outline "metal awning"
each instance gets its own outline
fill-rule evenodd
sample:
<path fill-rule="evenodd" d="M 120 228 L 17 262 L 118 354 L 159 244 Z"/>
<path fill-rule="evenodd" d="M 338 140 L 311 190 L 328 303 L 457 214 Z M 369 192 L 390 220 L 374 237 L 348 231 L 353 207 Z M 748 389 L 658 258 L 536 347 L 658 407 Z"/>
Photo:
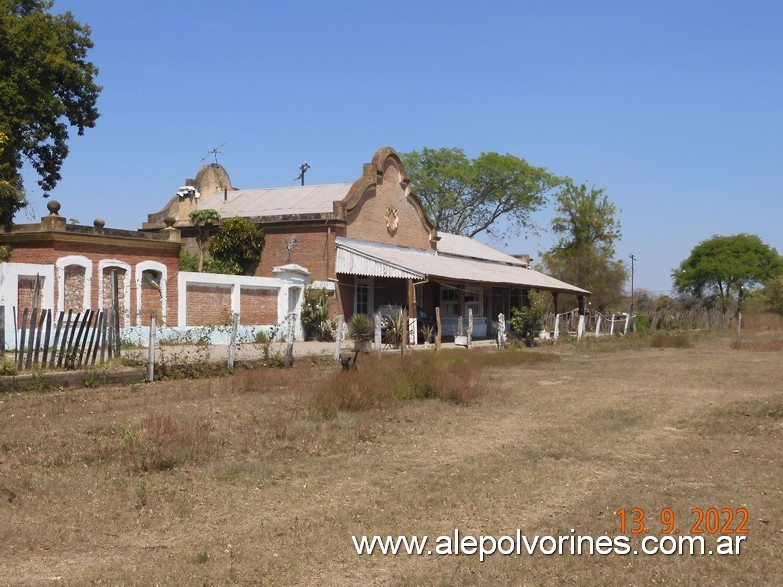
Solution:
<path fill-rule="evenodd" d="M 428 279 L 439 281 L 467 282 L 535 289 L 584 295 L 590 292 L 531 269 L 520 266 L 487 260 L 452 256 L 438 252 L 392 246 L 341 237 L 336 237 L 335 242 L 337 247 L 336 266 L 337 273 L 365 276 L 402 278 L 421 280 Z"/>

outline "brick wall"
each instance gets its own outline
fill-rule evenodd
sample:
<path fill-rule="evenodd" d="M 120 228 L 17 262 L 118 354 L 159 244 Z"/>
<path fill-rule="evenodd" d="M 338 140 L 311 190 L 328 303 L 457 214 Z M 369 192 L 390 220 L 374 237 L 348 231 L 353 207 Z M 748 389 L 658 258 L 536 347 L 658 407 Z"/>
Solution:
<path fill-rule="evenodd" d="M 75 242 L 71 240 L 52 238 L 42 234 L 41 240 L 27 240 L 19 242 L 12 242 L 11 262 L 53 264 L 60 258 L 71 255 L 79 255 L 87 258 L 93 262 L 92 288 L 90 294 L 90 308 L 98 309 L 98 285 L 103 277 L 98 275 L 100 261 L 106 259 L 118 260 L 131 266 L 135 276 L 135 268 L 138 263 L 151 260 L 164 264 L 167 268 L 167 323 L 177 324 L 177 278 L 179 271 L 179 247 L 157 245 L 144 241 L 114 240 L 109 238 L 96 236 L 89 242 Z M 69 294 L 67 285 L 65 310 L 71 307 L 75 310 L 81 310 L 83 305 L 82 299 L 73 288 Z M 136 278 L 131 276 L 129 308 L 132 317 L 137 314 L 136 301 L 137 297 Z M 58 300 L 60 284 L 55 283 L 55 300 Z M 105 289 L 108 303 L 110 289 Z M 120 289 L 120 295 L 124 296 L 124 285 Z M 76 280 L 67 281 L 77 287 Z"/>
<path fill-rule="evenodd" d="M 277 324 L 278 320 L 278 290 L 242 286 L 240 290 L 240 323 L 244 325 L 262 325 Z"/>
<path fill-rule="evenodd" d="M 401 175 L 392 161 L 387 161 L 382 181 L 374 190 L 369 190 L 360 198 L 359 202 L 348 214 L 347 236 L 356 239 L 411 248 L 434 249 L 434 244 L 430 242 L 429 230 L 423 222 L 415 204 L 406 197 L 404 188 L 400 185 Z M 390 235 L 386 225 L 386 210 L 391 207 L 397 211 L 398 223 L 396 232 Z"/>
<path fill-rule="evenodd" d="M 231 287 L 227 285 L 188 284 L 186 293 L 187 297 L 187 326 L 219 325 L 228 324 L 231 313 Z M 275 316 L 274 323 L 278 322 Z"/>

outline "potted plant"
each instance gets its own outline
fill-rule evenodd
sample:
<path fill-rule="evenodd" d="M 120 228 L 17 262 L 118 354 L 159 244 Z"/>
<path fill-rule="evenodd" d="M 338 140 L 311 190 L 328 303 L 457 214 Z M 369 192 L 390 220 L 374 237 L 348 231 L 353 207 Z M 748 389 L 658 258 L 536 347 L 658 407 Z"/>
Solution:
<path fill-rule="evenodd" d="M 429 348 L 430 344 L 432 343 L 434 338 L 435 328 L 430 324 L 426 324 L 421 327 L 420 331 L 421 331 L 425 347 L 425 348 Z"/>
<path fill-rule="evenodd" d="M 355 349 L 366 353 L 372 351 L 372 342 L 374 338 L 374 334 L 375 328 L 372 320 L 366 316 L 361 314 L 354 314 L 350 320 L 348 330 L 350 338 L 354 341 Z"/>
<path fill-rule="evenodd" d="M 463 326 L 463 316 L 458 317 L 456 332 L 454 337 L 454 341 L 455 345 L 468 347 L 468 337 Z"/>

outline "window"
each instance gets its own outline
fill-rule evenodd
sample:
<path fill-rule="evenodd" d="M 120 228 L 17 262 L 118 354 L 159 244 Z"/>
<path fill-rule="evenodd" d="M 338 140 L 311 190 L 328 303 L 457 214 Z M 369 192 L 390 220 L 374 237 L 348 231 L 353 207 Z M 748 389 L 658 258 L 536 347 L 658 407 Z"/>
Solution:
<path fill-rule="evenodd" d="M 372 278 L 357 277 L 355 287 L 355 302 L 354 313 L 357 314 L 371 315 L 373 311 L 373 301 Z"/>
<path fill-rule="evenodd" d="M 441 287 L 441 312 L 445 315 L 453 316 L 458 314 L 458 300 L 457 291 L 451 288 Z"/>
<path fill-rule="evenodd" d="M 464 295 L 465 305 L 465 315 L 468 316 L 468 309 L 472 309 L 473 316 L 481 316 L 483 307 L 482 300 L 482 288 L 474 288 L 472 289 L 467 289 Z"/>
<path fill-rule="evenodd" d="M 161 286 L 161 273 L 157 271 L 151 270 L 144 270 L 142 274 L 142 287 L 145 289 L 151 289 L 160 290 Z"/>

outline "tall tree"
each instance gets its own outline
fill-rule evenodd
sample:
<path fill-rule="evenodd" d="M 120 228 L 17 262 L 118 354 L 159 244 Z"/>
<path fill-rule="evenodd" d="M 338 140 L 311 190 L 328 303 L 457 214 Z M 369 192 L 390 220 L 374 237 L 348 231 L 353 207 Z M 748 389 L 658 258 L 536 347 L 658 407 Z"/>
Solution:
<path fill-rule="evenodd" d="M 265 232 L 259 225 L 251 222 L 242 216 L 224 219 L 210 241 L 209 248 L 212 257 L 225 265 L 227 270 L 237 274 L 242 274 L 248 270 L 251 265 L 260 261 L 265 242 Z"/>
<path fill-rule="evenodd" d="M 12 221 L 14 213 L 26 205 L 21 172 L 25 159 L 39 175 L 39 184 L 47 196 L 61 178 L 60 168 L 68 153 L 69 126 L 76 127 L 80 136 L 85 128 L 93 127 L 98 116 L 96 103 L 101 87 L 94 82 L 98 69 L 87 60 L 87 51 L 93 47 L 89 26 L 77 23 L 70 12 L 56 15 L 49 13 L 54 3 L 50 0 L 0 0 L 0 131 L 6 138 L 0 154 L 0 223 L 7 224 Z"/>
<path fill-rule="evenodd" d="M 548 272 L 557 278 L 591 291 L 591 307 L 600 312 L 619 307 L 627 272 L 623 263 L 613 259 L 615 251 L 614 244 L 621 236 L 621 223 L 617 217 L 618 211 L 602 189 L 584 184 L 576 184 L 568 178 L 563 188 L 556 196 L 556 215 L 551 221 L 551 229 L 559 238 L 557 244 L 550 250 L 542 254 L 542 260 Z"/>
<path fill-rule="evenodd" d="M 746 292 L 765 282 L 783 274 L 783 263 L 776 250 L 765 243 L 757 235 L 742 234 L 727 236 L 715 236 L 696 245 L 689 256 L 672 273 L 675 288 L 681 293 L 688 293 L 709 303 L 716 302 L 725 314 L 729 312 L 733 304 L 736 310 L 738 337 L 741 324 L 742 303 Z"/>
<path fill-rule="evenodd" d="M 210 234 L 210 227 L 220 221 L 220 215 L 216 210 L 209 208 L 191 211 L 189 217 L 196 230 L 196 242 L 199 249 L 198 272 L 202 272 L 204 268 L 204 254 Z"/>
<path fill-rule="evenodd" d="M 473 237 L 484 231 L 498 237 L 506 232 L 517 234 L 533 225 L 531 214 L 545 205 L 547 195 L 564 181 L 541 167 L 534 167 L 524 160 L 512 155 L 490 152 L 482 153 L 475 159 L 469 159 L 461 148 L 424 149 L 401 154 L 402 162 L 411 179 L 413 187 L 428 215 L 439 230 Z M 502 227 L 496 222 L 502 218 L 508 222 Z"/>

